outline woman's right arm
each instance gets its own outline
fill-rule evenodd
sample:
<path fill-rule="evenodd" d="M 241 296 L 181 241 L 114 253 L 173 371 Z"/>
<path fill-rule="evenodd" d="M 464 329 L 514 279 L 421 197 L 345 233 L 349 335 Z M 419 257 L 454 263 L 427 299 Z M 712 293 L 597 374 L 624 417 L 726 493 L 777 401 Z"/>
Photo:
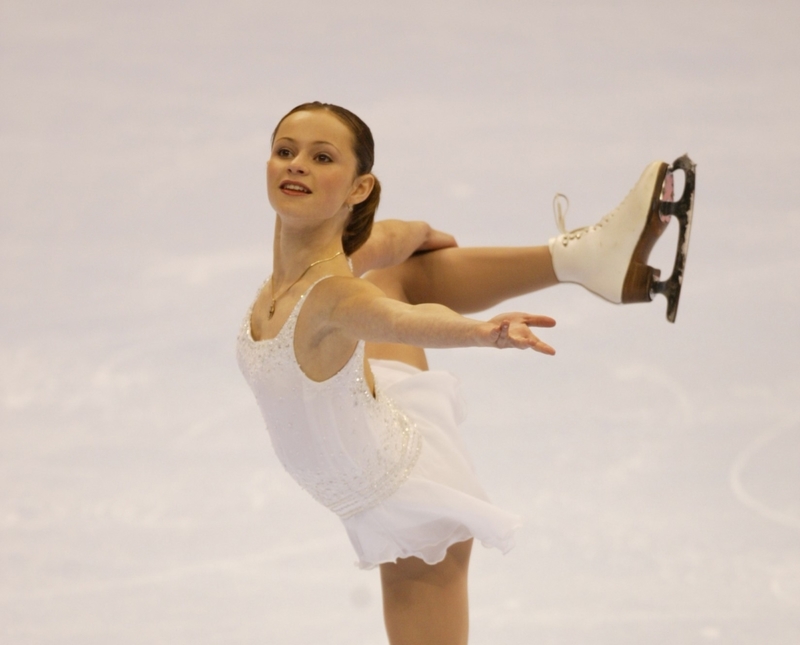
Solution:
<path fill-rule="evenodd" d="M 512 312 L 498 315 L 485 322 L 464 317 L 443 305 L 435 304 L 411 305 L 388 297 L 377 287 L 364 280 L 343 279 L 330 281 L 325 286 L 331 289 L 326 300 L 333 303 L 328 315 L 329 324 L 339 332 L 354 339 L 386 343 L 398 343 L 428 348 L 471 347 L 486 347 L 530 349 L 552 356 L 556 351 L 531 332 L 530 327 L 551 327 L 556 324 L 552 318 L 520 312 Z"/>

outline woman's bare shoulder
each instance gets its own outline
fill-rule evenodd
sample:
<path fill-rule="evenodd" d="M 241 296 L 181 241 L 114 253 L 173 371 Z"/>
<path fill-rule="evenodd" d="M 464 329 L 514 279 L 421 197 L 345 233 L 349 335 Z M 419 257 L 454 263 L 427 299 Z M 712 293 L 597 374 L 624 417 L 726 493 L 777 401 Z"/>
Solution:
<path fill-rule="evenodd" d="M 304 308 L 310 311 L 314 317 L 330 318 L 332 312 L 344 306 L 355 307 L 366 304 L 372 299 L 386 295 L 381 288 L 370 280 L 349 275 L 334 275 L 323 280 L 317 284 L 308 296 Z"/>

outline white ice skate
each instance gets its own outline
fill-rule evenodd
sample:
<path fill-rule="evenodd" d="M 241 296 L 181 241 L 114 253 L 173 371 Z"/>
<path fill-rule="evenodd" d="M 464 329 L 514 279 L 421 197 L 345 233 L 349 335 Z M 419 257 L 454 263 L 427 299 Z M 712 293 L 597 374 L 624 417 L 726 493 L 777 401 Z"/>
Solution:
<path fill-rule="evenodd" d="M 660 160 L 647 166 L 639 180 L 619 206 L 604 217 L 597 224 L 568 232 L 565 227 L 562 203 L 567 199 L 558 193 L 554 201 L 557 222 L 562 234 L 549 240 L 554 270 L 559 281 L 578 283 L 598 295 L 614 303 L 649 302 L 655 293 L 663 293 L 668 299 L 667 317 L 670 322 L 674 322 L 680 295 L 691 227 L 695 180 L 695 165 L 685 154 L 670 166 Z M 678 218 L 680 226 L 678 247 L 673 272 L 668 280 L 659 282 L 660 270 L 647 265 L 652 248 L 667 226 L 670 216 Z M 685 174 L 685 188 L 679 201 L 673 201 L 673 181 L 672 174 L 673 170 L 683 170 Z"/>

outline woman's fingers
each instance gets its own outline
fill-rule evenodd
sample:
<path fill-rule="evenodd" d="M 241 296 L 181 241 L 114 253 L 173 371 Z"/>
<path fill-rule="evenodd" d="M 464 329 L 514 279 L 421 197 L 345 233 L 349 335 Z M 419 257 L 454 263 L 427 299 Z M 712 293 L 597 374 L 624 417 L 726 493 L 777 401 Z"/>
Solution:
<path fill-rule="evenodd" d="M 528 326 L 543 327 L 552 327 L 556 325 L 556 321 L 552 318 L 547 316 L 539 315 L 525 315 L 524 321 Z"/>
<path fill-rule="evenodd" d="M 456 239 L 450 234 L 431 228 L 425 241 L 420 245 L 418 250 L 423 251 L 429 251 L 458 246 Z"/>
<path fill-rule="evenodd" d="M 502 346 L 508 342 L 510 326 L 510 321 L 503 321 L 500 326 L 499 334 L 497 342 L 498 342 L 498 345 Z"/>
<path fill-rule="evenodd" d="M 555 349 L 546 343 L 535 337 L 535 344 L 531 347 L 536 351 L 548 355 L 555 355 Z"/>
<path fill-rule="evenodd" d="M 494 320 L 499 323 L 495 330 L 494 344 L 500 348 L 510 348 L 524 349 L 531 348 L 535 351 L 549 355 L 554 355 L 556 350 L 541 340 L 530 331 L 529 326 L 551 327 L 556 324 L 553 319 L 545 316 L 519 315 L 520 320 L 514 321 L 509 318 L 499 317 Z"/>
<path fill-rule="evenodd" d="M 555 350 L 551 346 L 544 342 L 533 334 L 528 333 L 525 337 L 519 338 L 514 346 L 521 349 L 530 348 L 537 352 L 549 355 L 555 355 Z"/>

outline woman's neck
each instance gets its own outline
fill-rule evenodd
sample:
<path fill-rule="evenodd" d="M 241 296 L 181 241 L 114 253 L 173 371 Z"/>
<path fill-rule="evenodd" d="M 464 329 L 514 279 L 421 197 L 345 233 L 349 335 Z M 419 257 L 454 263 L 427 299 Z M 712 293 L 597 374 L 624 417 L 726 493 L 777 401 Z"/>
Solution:
<path fill-rule="evenodd" d="M 313 262 L 333 256 L 338 252 L 342 251 L 341 232 L 341 225 L 334 221 L 328 220 L 317 226 L 292 227 L 283 222 L 280 216 L 276 216 L 275 233 L 273 247 L 273 279 L 278 283 L 290 281 L 300 275 Z"/>

